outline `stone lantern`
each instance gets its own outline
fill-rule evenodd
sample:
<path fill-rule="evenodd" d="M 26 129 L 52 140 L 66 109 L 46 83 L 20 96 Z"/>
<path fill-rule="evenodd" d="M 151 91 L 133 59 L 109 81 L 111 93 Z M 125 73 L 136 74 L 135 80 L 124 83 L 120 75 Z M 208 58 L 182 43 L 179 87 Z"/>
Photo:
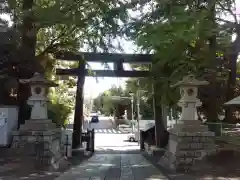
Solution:
<path fill-rule="evenodd" d="M 187 75 L 189 76 L 185 76 L 182 81 L 180 81 L 174 85 L 171 86 L 173 87 L 180 86 L 180 92 L 181 98 L 178 103 L 178 104 L 182 109 L 182 114 L 179 120 L 180 123 L 185 120 L 196 120 L 197 108 L 198 106 L 199 108 L 202 104 L 201 101 L 197 98 L 198 92 L 198 86 L 205 85 L 209 84 L 208 83 L 207 81 L 200 81 L 196 79 L 194 75 Z"/>
<path fill-rule="evenodd" d="M 31 90 L 31 94 L 32 94 L 29 98 L 27 102 L 31 107 L 32 105 L 31 115 L 30 119 L 35 120 L 47 120 L 48 118 L 47 109 L 47 105 L 48 99 L 46 94 L 47 90 L 47 88 L 51 87 L 55 87 L 58 86 L 57 84 L 51 81 L 45 79 L 42 74 L 36 73 L 35 73 L 33 77 L 29 79 L 24 79 L 20 80 L 20 83 L 26 84 L 26 83 L 30 85 Z"/>
<path fill-rule="evenodd" d="M 48 119 L 47 108 L 47 104 L 48 100 L 47 95 L 47 87 L 55 87 L 58 85 L 51 81 L 47 80 L 39 73 L 35 73 L 33 77 L 29 79 L 20 80 L 21 83 L 26 83 L 30 85 L 31 91 L 31 95 L 28 100 L 27 103 L 32 106 L 30 119 L 25 121 L 25 124 L 20 125 L 19 130 L 12 132 L 13 138 L 13 142 L 12 147 L 18 150 L 22 149 L 23 154 L 21 156 L 32 160 L 32 164 L 42 168 L 58 168 L 63 159 L 63 156 L 61 142 L 61 129 L 56 127 L 56 123 L 53 123 L 51 119 Z"/>
<path fill-rule="evenodd" d="M 178 122 L 181 122 L 173 125 L 173 128 L 169 129 L 169 137 L 168 146 L 166 151 L 163 157 L 161 158 L 160 163 L 174 171 L 188 171 L 193 169 L 196 162 L 203 159 L 203 157 L 215 151 L 214 137 L 214 133 L 209 131 L 207 126 L 202 124 L 202 122 L 196 119 L 197 107 L 201 106 L 201 101 L 197 98 L 198 90 L 198 86 L 203 85 L 207 85 L 208 82 L 195 79 L 194 75 L 189 75 L 185 77 L 180 81 L 171 87 L 180 86 L 180 90 L 181 98 L 177 104 L 182 108 L 182 114 Z"/>

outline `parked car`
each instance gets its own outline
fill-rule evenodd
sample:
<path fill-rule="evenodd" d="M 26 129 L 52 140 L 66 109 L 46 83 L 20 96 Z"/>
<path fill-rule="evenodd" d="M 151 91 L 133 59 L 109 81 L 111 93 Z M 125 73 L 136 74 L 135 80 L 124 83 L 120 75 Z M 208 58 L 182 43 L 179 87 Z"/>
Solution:
<path fill-rule="evenodd" d="M 98 123 L 99 122 L 99 118 L 97 113 L 92 113 L 91 116 L 91 123 Z"/>

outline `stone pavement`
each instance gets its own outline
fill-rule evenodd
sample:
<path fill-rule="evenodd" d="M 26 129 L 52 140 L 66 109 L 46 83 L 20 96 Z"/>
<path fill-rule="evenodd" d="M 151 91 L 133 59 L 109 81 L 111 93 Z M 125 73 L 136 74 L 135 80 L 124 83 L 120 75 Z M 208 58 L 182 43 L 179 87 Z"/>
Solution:
<path fill-rule="evenodd" d="M 132 153 L 134 154 L 128 153 L 97 153 L 86 161 L 79 165 L 72 168 L 54 180 L 168 180 L 168 178 L 166 177 L 154 166 L 139 153 Z"/>
<path fill-rule="evenodd" d="M 31 164 L 25 165 L 20 165 L 17 161 L 5 162 L 0 161 L 0 180 L 240 180 L 240 168 L 237 168 L 239 163 L 235 166 L 231 166 L 233 161 L 231 159 L 228 165 L 226 158 L 224 159 L 226 166 L 223 166 L 222 169 L 217 168 L 215 164 L 212 168 L 206 164 L 203 163 L 204 167 L 200 166 L 200 170 L 196 174 L 182 173 L 174 173 L 168 171 L 158 164 L 158 158 L 146 154 L 148 153 L 141 153 L 136 150 L 125 151 L 111 150 L 101 150 L 96 152 L 92 157 L 80 160 L 82 159 L 76 155 L 73 157 L 74 161 L 68 171 L 64 172 L 59 171 L 57 172 L 37 171 L 33 169 L 31 171 Z M 224 164 L 222 161 L 217 164 Z M 233 170 L 229 172 L 229 168 Z M 236 158 L 238 163 L 238 159 Z"/>

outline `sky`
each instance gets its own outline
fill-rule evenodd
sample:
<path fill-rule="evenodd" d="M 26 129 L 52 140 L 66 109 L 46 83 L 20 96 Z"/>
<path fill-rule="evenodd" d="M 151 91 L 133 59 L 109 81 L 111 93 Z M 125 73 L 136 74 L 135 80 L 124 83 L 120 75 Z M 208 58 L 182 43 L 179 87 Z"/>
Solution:
<path fill-rule="evenodd" d="M 129 78 L 121 78 L 99 77 L 86 77 L 85 81 L 84 90 L 84 95 L 88 97 L 95 97 L 100 93 L 111 88 L 114 85 L 118 87 L 121 86 L 123 89 L 125 86 L 125 81 Z M 103 70 L 104 69 L 101 65 L 100 63 L 89 63 L 91 67 L 91 69 L 99 70 Z M 125 65 L 124 69 L 126 70 L 130 68 L 129 67 Z M 113 68 L 112 64 L 109 64 L 111 71 Z"/>

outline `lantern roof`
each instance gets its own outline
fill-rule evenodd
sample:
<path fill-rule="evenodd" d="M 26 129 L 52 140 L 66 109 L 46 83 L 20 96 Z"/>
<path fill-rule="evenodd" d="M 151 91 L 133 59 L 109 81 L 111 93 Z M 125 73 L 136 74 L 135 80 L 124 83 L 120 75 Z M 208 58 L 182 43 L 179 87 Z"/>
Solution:
<path fill-rule="evenodd" d="M 206 81 L 203 81 L 196 79 L 194 75 L 192 74 L 189 75 L 184 77 L 183 78 L 183 79 L 170 87 L 183 86 L 196 86 L 206 85 L 210 84 Z"/>
<path fill-rule="evenodd" d="M 33 77 L 29 79 L 20 79 L 20 83 L 34 85 L 41 85 L 51 87 L 55 87 L 59 85 L 57 84 L 52 81 L 48 80 L 41 74 L 36 72 L 37 73 L 34 73 Z"/>

